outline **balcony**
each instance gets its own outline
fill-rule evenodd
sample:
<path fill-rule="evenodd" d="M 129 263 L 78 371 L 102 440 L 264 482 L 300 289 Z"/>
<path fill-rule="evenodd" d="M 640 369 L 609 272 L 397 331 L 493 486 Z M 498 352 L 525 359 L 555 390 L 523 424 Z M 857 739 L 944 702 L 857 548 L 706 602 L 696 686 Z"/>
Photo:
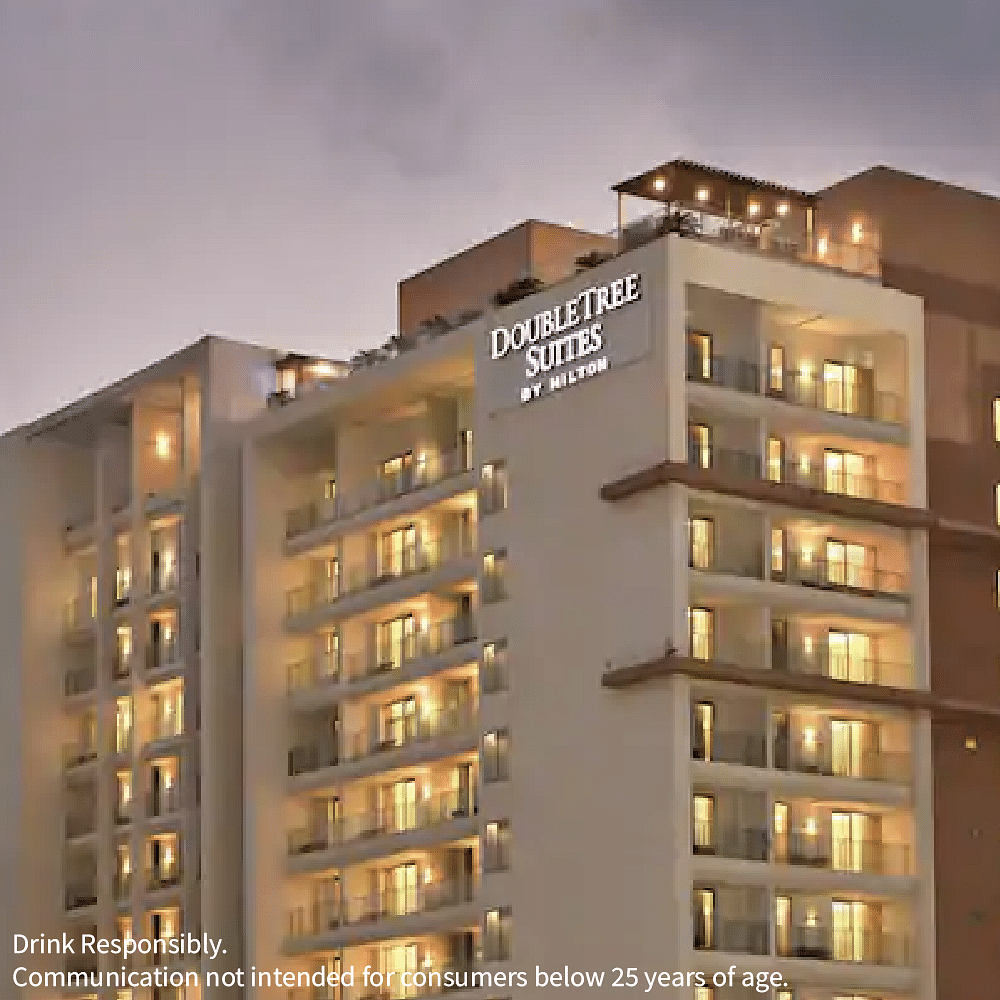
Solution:
<path fill-rule="evenodd" d="M 96 683 L 96 672 L 92 664 L 69 669 L 66 673 L 64 679 L 64 692 L 67 697 L 75 697 L 89 693 L 94 690 Z"/>
<path fill-rule="evenodd" d="M 815 676 L 857 683 L 899 688 L 913 688 L 913 669 L 911 664 L 894 662 L 877 656 L 864 656 L 837 649 L 831 649 L 827 643 L 818 643 L 808 652 L 804 649 L 772 644 L 771 653 L 771 667 L 775 670 L 810 676 Z"/>
<path fill-rule="evenodd" d="M 182 702 L 167 702 L 152 721 L 149 738 L 149 744 L 165 742 L 180 738 L 185 734 Z"/>
<path fill-rule="evenodd" d="M 82 641 L 93 638 L 93 631 L 96 618 L 94 605 L 91 597 L 87 595 L 69 600 L 64 607 L 64 632 L 68 641 Z"/>
<path fill-rule="evenodd" d="M 686 374 L 687 381 L 781 401 L 793 406 L 864 420 L 899 426 L 904 423 L 904 409 L 902 397 L 897 393 L 873 389 L 866 391 L 859 386 L 835 380 L 824 380 L 822 373 L 806 374 L 800 371 L 768 371 L 765 385 L 760 365 L 742 358 L 713 354 L 707 357 L 694 346 L 688 345 Z"/>
<path fill-rule="evenodd" d="M 911 936 L 907 934 L 855 928 L 844 929 L 807 925 L 784 928 L 779 926 L 775 934 L 775 951 L 778 957 L 841 962 L 848 962 L 882 966 L 909 967 L 914 966 L 916 957 Z"/>
<path fill-rule="evenodd" d="M 770 939 L 768 922 L 764 919 L 756 920 L 707 920 L 701 913 L 696 911 L 694 921 L 693 948 L 700 951 L 717 951 L 756 956 L 764 956 L 770 954 Z"/>
<path fill-rule="evenodd" d="M 332 823 L 312 826 L 293 830 L 288 837 L 288 852 L 290 857 L 296 858 L 354 845 L 366 844 L 388 837 L 399 837 L 413 832 L 437 829 L 462 821 L 473 820 L 478 814 L 478 796 L 474 790 L 466 793 L 451 791 L 412 803 L 343 817 Z M 392 850 L 391 846 L 384 846 L 384 851 Z"/>
<path fill-rule="evenodd" d="M 94 762 L 98 759 L 98 749 L 96 741 L 85 741 L 68 744 L 63 750 L 63 765 L 66 770 L 72 770 Z"/>
<path fill-rule="evenodd" d="M 292 624 L 313 612 L 338 607 L 349 598 L 364 595 L 378 597 L 382 588 L 392 584 L 417 578 L 452 565 L 461 567 L 463 562 L 475 553 L 474 539 L 470 531 L 455 538 L 432 538 L 414 546 L 408 546 L 395 554 L 391 560 L 372 561 L 366 566 L 352 568 L 344 581 L 333 580 L 309 583 L 288 591 L 286 595 L 286 623 Z M 396 600 L 397 595 L 384 600 Z"/>
<path fill-rule="evenodd" d="M 388 937 L 405 932 L 413 917 L 430 914 L 473 903 L 476 897 L 475 884 L 443 880 L 404 889 L 380 891 L 345 899 L 315 902 L 310 907 L 299 907 L 289 913 L 288 937 L 301 947 L 307 945 L 303 939 L 353 929 L 361 932 L 345 936 L 355 941 Z"/>
<path fill-rule="evenodd" d="M 908 600 L 908 583 L 906 575 L 900 572 L 882 569 L 875 565 L 858 565 L 842 559 L 818 558 L 788 553 L 783 570 L 771 571 L 771 580 L 825 590 L 842 592 L 862 596 Z"/>
<path fill-rule="evenodd" d="M 909 844 L 887 842 L 879 840 L 832 837 L 830 831 L 796 830 L 786 834 L 778 834 L 766 827 L 719 826 L 712 822 L 698 822 L 694 826 L 693 853 L 698 856 L 718 857 L 723 859 L 762 862 L 834 872 L 894 878 L 907 878 L 913 876 L 912 849 Z"/>
<path fill-rule="evenodd" d="M 167 673 L 179 670 L 183 667 L 182 659 L 180 653 L 180 644 L 175 633 L 168 639 L 163 639 L 148 646 L 146 650 L 146 672 L 162 672 Z"/>
<path fill-rule="evenodd" d="M 741 731 L 725 732 L 713 730 L 707 740 L 699 726 L 694 732 L 692 742 L 692 759 L 711 762 L 762 768 L 767 767 L 767 740 L 763 732 Z"/>
<path fill-rule="evenodd" d="M 114 898 L 117 904 L 125 904 L 129 902 L 131 897 L 132 883 L 132 874 L 130 870 L 126 871 L 120 870 L 115 872 L 113 883 L 113 892 Z"/>
<path fill-rule="evenodd" d="M 111 670 L 113 681 L 120 681 L 127 680 L 131 675 L 133 657 L 131 653 L 127 653 L 121 650 L 117 650 L 112 657 Z"/>
<path fill-rule="evenodd" d="M 381 476 L 355 491 L 337 492 L 335 496 L 321 498 L 289 511 L 286 515 L 286 541 L 292 542 L 315 530 L 371 511 L 406 496 L 430 489 L 471 471 L 471 458 L 466 448 L 428 457 L 422 462 L 418 459 L 413 465 L 393 475 Z M 469 488 L 456 482 L 456 488 Z"/>
<path fill-rule="evenodd" d="M 178 813 L 183 809 L 183 804 L 180 787 L 176 785 L 161 788 L 157 791 L 148 792 L 146 798 L 146 816 L 150 819 L 165 819 Z"/>
<path fill-rule="evenodd" d="M 75 911 L 95 906 L 97 902 L 97 890 L 96 885 L 92 883 L 88 884 L 84 884 L 67 887 L 64 900 L 64 907 L 66 911 Z"/>
<path fill-rule="evenodd" d="M 92 814 L 86 814 L 68 813 L 65 819 L 66 839 L 76 839 L 86 837 L 95 832 L 96 828 L 96 817 Z"/>
<path fill-rule="evenodd" d="M 176 562 L 169 563 L 157 563 L 148 575 L 146 585 L 148 596 L 152 599 L 172 594 L 178 589 L 180 577 L 179 568 Z"/>
<path fill-rule="evenodd" d="M 740 479 L 791 485 L 827 494 L 893 505 L 906 504 L 906 490 L 904 484 L 887 480 L 873 474 L 854 474 L 832 469 L 826 469 L 806 455 L 790 456 L 779 462 L 770 461 L 765 464 L 759 454 L 731 449 L 713 448 L 705 450 L 693 444 L 689 446 L 687 460 L 689 465 Z"/>
<path fill-rule="evenodd" d="M 152 892 L 175 887 L 182 882 L 182 867 L 179 860 L 150 867 L 147 872 L 146 883 L 147 890 Z"/>
<path fill-rule="evenodd" d="M 478 721 L 478 711 L 474 705 L 469 704 L 453 708 L 437 709 L 427 713 L 386 721 L 379 735 L 373 736 L 366 730 L 345 735 L 338 746 L 337 742 L 320 740 L 301 744 L 289 751 L 288 760 L 289 777 L 358 762 L 371 761 L 409 749 L 426 746 L 430 750 L 437 741 L 448 743 L 448 737 L 472 733 Z M 386 768 L 395 764 L 385 763 Z"/>

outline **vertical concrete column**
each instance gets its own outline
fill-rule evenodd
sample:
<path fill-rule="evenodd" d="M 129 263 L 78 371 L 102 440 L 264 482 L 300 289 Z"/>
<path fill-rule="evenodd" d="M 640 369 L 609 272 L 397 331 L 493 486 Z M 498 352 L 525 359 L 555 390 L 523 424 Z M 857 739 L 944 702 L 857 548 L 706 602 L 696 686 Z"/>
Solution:
<path fill-rule="evenodd" d="M 693 867 L 691 799 L 692 795 L 691 768 L 691 695 L 689 678 L 677 675 L 668 680 L 668 703 L 670 707 L 671 736 L 670 755 L 670 783 L 669 794 L 671 799 L 669 841 L 665 846 L 664 857 L 672 860 L 674 882 L 672 904 L 674 925 L 673 968 L 689 969 L 693 958 L 692 893 L 693 889 Z"/>
<path fill-rule="evenodd" d="M 915 716 L 912 728 L 913 754 L 913 791 L 915 838 L 914 864 L 918 880 L 914 903 L 916 910 L 914 923 L 917 929 L 917 937 L 913 942 L 914 952 L 920 971 L 918 993 L 919 1000 L 936 1000 L 936 942 L 935 909 L 933 745 L 933 734 L 930 716 L 926 713 L 920 713 Z"/>

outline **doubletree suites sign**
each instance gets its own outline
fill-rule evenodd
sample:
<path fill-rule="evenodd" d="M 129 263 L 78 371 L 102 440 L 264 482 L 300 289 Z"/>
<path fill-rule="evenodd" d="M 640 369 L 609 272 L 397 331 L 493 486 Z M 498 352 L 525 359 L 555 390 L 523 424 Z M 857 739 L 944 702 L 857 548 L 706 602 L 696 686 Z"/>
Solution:
<path fill-rule="evenodd" d="M 564 303 L 525 318 L 507 327 L 497 327 L 490 332 L 491 357 L 495 361 L 520 353 L 524 366 L 524 377 L 520 393 L 520 403 L 527 403 L 608 370 L 610 366 L 608 348 L 613 346 L 614 331 L 605 331 L 605 322 L 610 315 L 642 299 L 641 275 L 633 273 L 605 284 L 589 287 Z"/>

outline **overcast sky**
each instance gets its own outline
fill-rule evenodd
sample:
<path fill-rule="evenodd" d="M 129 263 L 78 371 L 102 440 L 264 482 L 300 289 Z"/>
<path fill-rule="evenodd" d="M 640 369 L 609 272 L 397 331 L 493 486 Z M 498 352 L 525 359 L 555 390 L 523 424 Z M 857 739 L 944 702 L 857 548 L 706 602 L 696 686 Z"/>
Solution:
<path fill-rule="evenodd" d="M 340 357 L 381 340 L 394 326 L 396 280 L 528 216 L 609 229 L 615 221 L 610 184 L 674 156 L 684 156 L 809 189 L 880 162 L 1000 194 L 1000 2 L 982 0 L 363 0 L 0 0 L 0 431 L 129 373 L 213 330 L 243 339 Z"/>

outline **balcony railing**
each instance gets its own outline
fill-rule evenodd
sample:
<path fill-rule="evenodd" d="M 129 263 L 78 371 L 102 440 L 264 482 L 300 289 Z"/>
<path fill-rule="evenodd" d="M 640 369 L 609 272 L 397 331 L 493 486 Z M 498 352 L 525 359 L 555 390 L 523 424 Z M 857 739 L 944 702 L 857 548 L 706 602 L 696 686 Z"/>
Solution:
<path fill-rule="evenodd" d="M 94 832 L 96 828 L 96 817 L 91 814 L 75 814 L 71 813 L 66 816 L 65 828 L 66 830 L 66 837 L 72 839 L 86 836 Z"/>
<path fill-rule="evenodd" d="M 470 728 L 477 717 L 476 707 L 471 703 L 453 708 L 437 709 L 425 714 L 413 715 L 385 721 L 378 736 L 363 731 L 346 734 L 341 741 L 319 740 L 298 745 L 289 750 L 289 776 L 311 772 L 345 763 L 360 761 L 387 752 L 426 743 Z"/>
<path fill-rule="evenodd" d="M 98 760 L 98 748 L 95 742 L 89 742 L 74 743 L 64 747 L 63 752 L 63 762 L 64 766 L 67 770 Z"/>
<path fill-rule="evenodd" d="M 404 636 L 398 642 L 385 644 L 384 648 L 360 654 L 349 654 L 346 659 L 346 674 L 349 682 L 356 682 L 369 677 L 390 673 L 409 663 L 476 640 L 477 636 L 475 619 L 470 615 L 462 615 L 433 623 L 426 628 Z"/>
<path fill-rule="evenodd" d="M 151 570 L 147 577 L 147 593 L 151 596 L 158 596 L 170 593 L 177 589 L 179 582 L 179 567 L 175 561 L 168 566 L 162 564 Z"/>
<path fill-rule="evenodd" d="M 166 817 L 179 811 L 182 807 L 182 799 L 180 786 L 174 785 L 148 792 L 146 796 L 146 816 L 152 819 Z"/>
<path fill-rule="evenodd" d="M 154 891 L 177 886 L 182 880 L 182 868 L 179 858 L 171 862 L 150 867 L 147 871 L 146 884 L 148 891 Z"/>
<path fill-rule="evenodd" d="M 288 837 L 288 853 L 292 856 L 307 855 L 354 843 L 431 828 L 456 820 L 469 818 L 478 814 L 478 796 L 474 789 L 466 792 L 451 791 L 410 803 L 390 806 L 384 809 L 343 817 L 331 823 L 317 824 L 293 830 Z"/>
<path fill-rule="evenodd" d="M 343 581 L 333 580 L 309 583 L 288 591 L 286 595 L 286 617 L 290 619 L 324 606 L 329 606 L 348 596 L 373 590 L 383 585 L 408 578 L 437 569 L 451 561 L 469 556 L 475 551 L 474 540 L 470 532 L 457 538 L 448 537 L 428 539 L 416 545 L 408 546 L 394 554 L 391 559 L 374 561 L 365 566 L 352 568 Z"/>
<path fill-rule="evenodd" d="M 184 735 L 184 722 L 182 708 L 173 702 L 164 714 L 159 714 L 153 719 L 150 731 L 150 742 L 156 742 L 174 739 Z"/>
<path fill-rule="evenodd" d="M 131 675 L 133 657 L 131 653 L 127 654 L 119 650 L 115 652 L 112 658 L 112 676 L 113 680 L 123 680 L 128 679 Z"/>
<path fill-rule="evenodd" d="M 95 621 L 93 603 L 89 595 L 68 600 L 64 608 L 64 627 L 67 632 L 76 632 L 90 629 Z"/>
<path fill-rule="evenodd" d="M 71 697 L 87 693 L 93 690 L 96 684 L 96 671 L 92 664 L 67 670 L 64 681 L 64 688 L 66 696 Z"/>
<path fill-rule="evenodd" d="M 712 950 L 759 956 L 768 955 L 770 950 L 769 926 L 767 920 L 708 920 L 699 912 L 695 912 L 693 944 L 696 950 Z"/>
<path fill-rule="evenodd" d="M 825 469 L 805 456 L 790 457 L 780 462 L 764 463 L 759 455 L 750 452 L 718 448 L 703 449 L 693 444 L 688 449 L 688 464 L 743 479 L 784 483 L 831 494 L 896 505 L 906 503 L 904 484 L 883 479 L 873 474 L 858 475 Z"/>
<path fill-rule="evenodd" d="M 687 380 L 756 395 L 765 395 L 797 406 L 856 418 L 897 425 L 903 423 L 904 408 L 900 394 L 881 390 L 867 390 L 857 385 L 825 380 L 822 373 L 804 374 L 800 371 L 783 371 L 779 373 L 767 370 L 767 386 L 761 376 L 761 365 L 742 358 L 717 355 L 705 356 L 695 347 L 689 347 L 687 355 Z"/>
<path fill-rule="evenodd" d="M 800 773 L 902 784 L 908 783 L 911 775 L 910 756 L 904 752 L 890 752 L 879 750 L 865 750 L 856 755 L 835 753 L 830 740 L 825 738 L 809 742 L 799 738 L 790 742 L 778 735 L 774 742 L 774 768 Z"/>
<path fill-rule="evenodd" d="M 122 903 L 126 902 L 130 899 L 132 887 L 132 875 L 131 871 L 122 871 L 120 870 L 115 872 L 113 883 L 113 892 L 116 902 Z"/>
<path fill-rule="evenodd" d="M 67 887 L 65 894 L 65 910 L 70 911 L 97 905 L 97 890 L 95 885 L 72 886 Z"/>
<path fill-rule="evenodd" d="M 326 933 L 345 927 L 383 923 L 413 915 L 434 912 L 441 909 L 471 902 L 475 899 L 476 889 L 475 884 L 445 880 L 418 885 L 410 888 L 387 890 L 344 899 L 317 902 L 308 907 L 298 907 L 289 913 L 289 937 L 298 938 Z"/>
<path fill-rule="evenodd" d="M 772 569 L 771 578 L 778 581 L 793 583 L 820 589 L 853 592 L 860 595 L 874 595 L 882 597 L 905 598 L 907 594 L 907 576 L 902 572 L 882 569 L 872 565 L 856 565 L 846 561 L 826 558 L 806 558 L 800 555 L 788 553 L 783 570 L 776 572 Z"/>
<path fill-rule="evenodd" d="M 422 462 L 418 460 L 410 467 L 396 474 L 379 477 L 354 491 L 340 492 L 333 498 L 315 500 L 288 512 L 286 516 L 286 539 L 292 540 L 318 527 L 371 510 L 383 504 L 409 494 L 434 486 L 471 469 L 467 450 L 458 450 L 437 455 L 430 455 Z"/>
<path fill-rule="evenodd" d="M 776 954 L 781 957 L 870 964 L 884 966 L 908 967 L 914 965 L 915 957 L 912 938 L 908 934 L 850 928 L 845 929 L 817 926 L 800 926 L 785 928 L 778 926 L 775 933 Z"/>
<path fill-rule="evenodd" d="M 819 676 L 858 683 L 901 688 L 912 687 L 912 668 L 909 664 L 892 662 L 880 658 L 864 657 L 831 649 L 825 644 L 818 644 L 808 655 L 803 649 L 789 649 L 776 645 L 771 650 L 771 669 L 811 676 Z"/>
<path fill-rule="evenodd" d="M 880 840 L 833 837 L 829 829 L 816 831 L 796 830 L 781 835 L 764 826 L 753 827 L 721 826 L 711 821 L 699 821 L 694 824 L 693 853 L 729 859 L 765 862 L 843 872 L 905 878 L 913 874 L 911 845 Z"/>
<path fill-rule="evenodd" d="M 723 732 L 713 731 L 707 745 L 700 728 L 695 730 L 692 742 L 692 759 L 756 767 L 767 767 L 766 739 L 763 733 L 748 732 Z"/>
<path fill-rule="evenodd" d="M 161 640 L 148 646 L 146 650 L 146 668 L 150 671 L 176 667 L 180 662 L 180 647 L 176 635 L 172 635 L 169 640 Z"/>

